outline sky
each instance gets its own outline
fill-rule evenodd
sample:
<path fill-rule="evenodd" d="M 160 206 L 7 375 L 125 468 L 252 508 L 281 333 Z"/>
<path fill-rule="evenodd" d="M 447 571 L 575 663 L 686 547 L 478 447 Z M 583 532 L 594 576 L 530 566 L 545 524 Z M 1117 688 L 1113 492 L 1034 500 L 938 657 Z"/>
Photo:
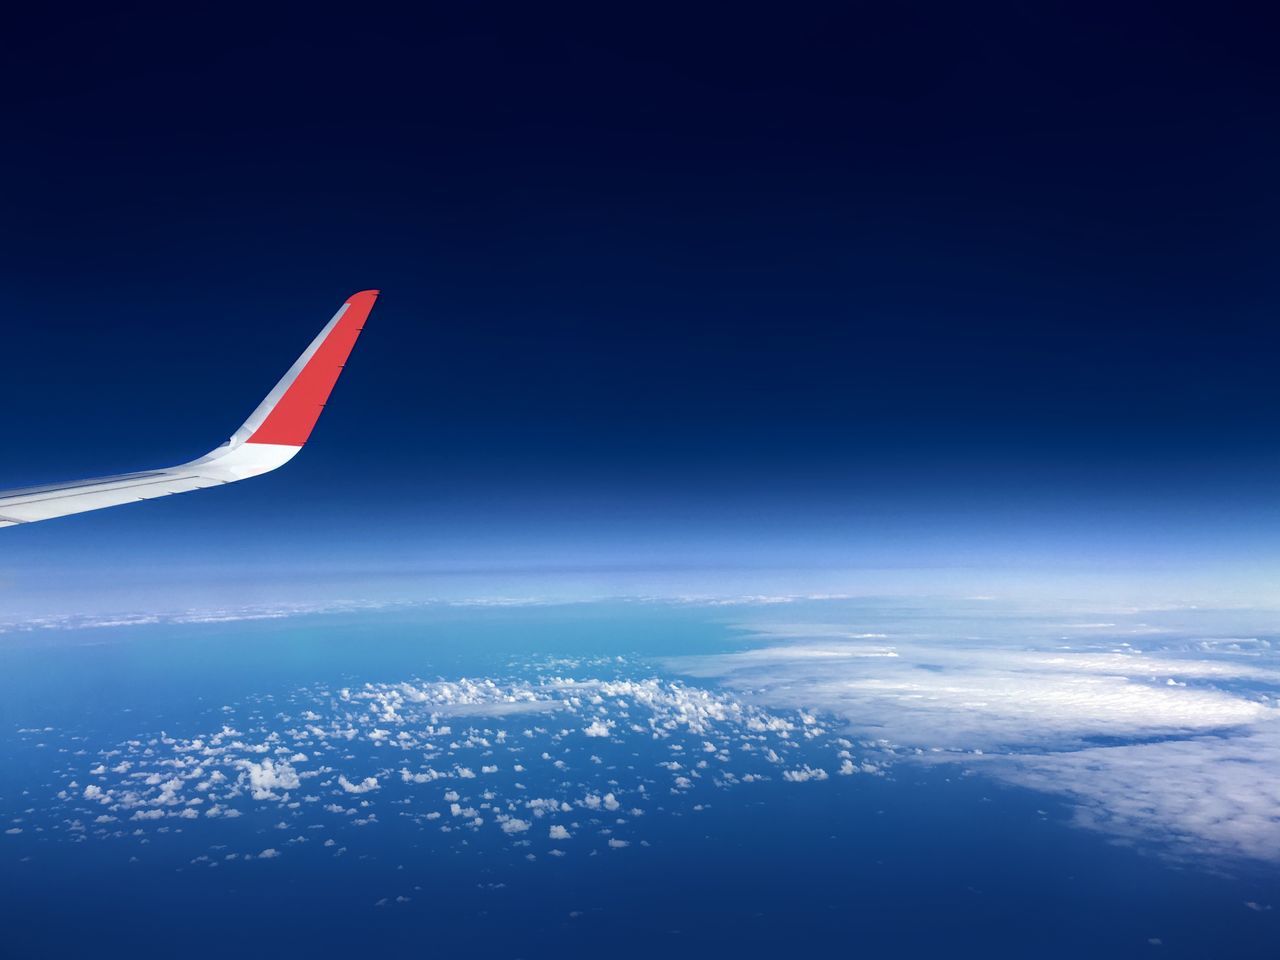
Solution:
<path fill-rule="evenodd" d="M 979 8 L 924 4 L 786 10 L 433 7 L 334 14 L 299 4 L 241 16 L 217 4 L 17 13 L 0 80 L 8 143 L 0 158 L 0 283 L 7 305 L 2 487 L 167 465 L 205 453 L 233 431 L 349 293 L 372 286 L 383 294 L 307 450 L 284 470 L 245 485 L 3 531 L 0 547 L 0 614 L 276 598 L 522 591 L 1088 593 L 1178 601 L 1279 602 L 1275 351 L 1277 79 L 1269 28 L 1245 7 L 1187 11 L 1168 5 L 989 4 Z"/>

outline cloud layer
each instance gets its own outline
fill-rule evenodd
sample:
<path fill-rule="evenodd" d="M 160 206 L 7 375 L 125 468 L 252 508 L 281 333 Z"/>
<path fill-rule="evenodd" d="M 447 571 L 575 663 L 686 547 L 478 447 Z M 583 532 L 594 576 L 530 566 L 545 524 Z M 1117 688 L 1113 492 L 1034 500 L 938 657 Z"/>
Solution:
<path fill-rule="evenodd" d="M 1173 640 L 1155 628 L 1127 629 L 1123 636 L 1143 635 L 1143 648 L 1106 632 L 1112 623 L 1080 623 L 1039 638 L 999 641 L 951 636 L 894 636 L 839 624 L 787 624 L 758 631 L 756 648 L 727 655 L 679 659 L 669 664 L 685 674 L 719 681 L 753 701 L 773 707 L 828 712 L 842 718 L 849 733 L 913 751 L 921 761 L 964 763 L 1007 782 L 1064 795 L 1076 802 L 1078 824 L 1125 837 L 1160 840 L 1169 853 L 1226 855 L 1280 861 L 1280 737 L 1276 693 L 1280 688 L 1278 658 L 1267 640 L 1255 638 Z"/>
<path fill-rule="evenodd" d="M 377 830 L 386 819 L 406 820 L 439 843 L 462 851 L 497 845 L 523 860 L 584 855 L 633 856 L 656 841 L 646 817 L 694 814 L 708 808 L 709 795 L 771 781 L 795 790 L 828 777 L 821 763 L 849 762 L 851 743 L 833 734 L 812 714 L 766 710 L 733 694 L 651 676 L 617 676 L 624 668 L 646 669 L 611 658 L 593 663 L 557 661 L 534 668 L 536 677 L 387 682 L 335 688 L 318 685 L 222 706 L 216 725 L 175 735 L 155 730 L 107 745 L 52 728 L 20 729 L 17 740 L 58 759 L 47 797 L 25 796 L 22 809 L 8 811 L 5 842 L 19 845 L 32 829 L 57 840 L 147 846 L 152 853 L 167 834 L 195 833 L 209 844 L 191 866 L 265 869 L 263 862 L 288 857 L 299 844 L 314 844 L 340 858 L 363 830 Z M 568 674 L 603 666 L 616 675 L 604 678 Z M 279 831 L 279 841 L 263 844 L 263 829 Z"/>

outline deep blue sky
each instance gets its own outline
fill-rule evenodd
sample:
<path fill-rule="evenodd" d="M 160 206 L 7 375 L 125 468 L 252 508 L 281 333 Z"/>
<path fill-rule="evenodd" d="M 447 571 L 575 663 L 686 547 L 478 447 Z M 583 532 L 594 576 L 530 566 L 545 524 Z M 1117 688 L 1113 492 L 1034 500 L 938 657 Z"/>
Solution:
<path fill-rule="evenodd" d="M 1267 578 L 1280 568 L 1276 373 L 1278 82 L 1270 24 L 1225 5 L 1182 12 L 1169 5 L 935 4 L 794 9 L 431 8 L 411 15 L 364 7 L 340 19 L 308 6 L 244 16 L 196 5 L 11 19 L 0 83 L 6 130 L 0 269 L 6 301 L 3 487 L 146 467 L 199 455 L 233 430 L 349 292 L 377 286 L 384 294 L 308 450 L 285 471 L 234 488 L 3 532 L 4 606 L 35 588 L 114 576 L 203 579 L 222 573 L 387 570 L 783 567 L 1148 570 L 1204 566 Z"/>

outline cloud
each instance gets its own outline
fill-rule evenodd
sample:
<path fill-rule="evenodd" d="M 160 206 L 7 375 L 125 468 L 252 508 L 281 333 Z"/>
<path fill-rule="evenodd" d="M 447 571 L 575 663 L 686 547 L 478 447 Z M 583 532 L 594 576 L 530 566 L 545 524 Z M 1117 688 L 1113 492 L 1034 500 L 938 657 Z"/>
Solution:
<path fill-rule="evenodd" d="M 1249 733 L 1092 748 L 1076 751 L 994 758 L 989 768 L 994 775 L 1022 786 L 1065 794 L 1076 802 L 1075 823 L 1086 828 L 1133 838 L 1158 838 L 1176 852 L 1280 860 L 1280 776 L 1280 729 L 1270 725 Z"/>
<path fill-rule="evenodd" d="M 691 805 L 706 790 L 769 779 L 758 774 L 775 764 L 801 770 L 802 741 L 823 728 L 808 714 L 785 717 L 744 701 L 741 696 L 650 676 L 642 679 L 576 679 L 550 673 L 519 680 L 486 679 L 390 682 L 334 689 L 319 684 L 286 693 L 275 715 L 262 712 L 271 696 L 225 706 L 210 731 L 184 738 L 153 731 L 96 751 L 77 741 L 73 749 L 87 757 L 79 771 L 100 771 L 87 789 L 65 774 L 57 784 L 57 804 L 106 805 L 122 820 L 159 821 L 148 842 L 182 829 L 171 819 L 198 819 L 203 830 L 245 834 L 229 822 L 251 811 L 250 800 L 275 806 L 270 822 L 282 830 L 375 828 L 396 814 L 443 841 L 462 844 L 488 821 L 496 822 L 512 847 L 529 847 L 532 824 L 545 821 L 552 845 L 594 828 L 607 837 L 610 825 L 646 815 L 655 776 L 670 780 Z M 619 765 L 592 753 L 595 743 L 574 736 L 593 727 L 613 740 L 630 740 L 636 760 Z M 51 804 L 45 830 L 66 835 L 85 827 Z M 481 720 L 455 724 L 441 722 L 445 712 L 460 707 Z M 372 769 L 375 774 L 353 781 L 329 764 Z M 505 769 L 534 779 L 535 789 L 497 774 Z M 506 706 L 520 706 L 517 729 L 506 729 Z M 610 657 L 598 664 L 615 676 L 626 661 Z M 44 740 L 70 736 L 52 731 L 31 731 Z M 576 812 L 590 821 L 590 828 L 573 821 Z M 294 821 L 304 811 L 318 822 Z M 106 837 L 105 819 L 93 833 Z M 548 763 L 525 764 L 539 755 Z M 236 853 L 239 861 L 261 856 Z M 670 809 L 659 803 L 648 812 Z M 335 843 L 332 856 L 346 850 Z"/>
<path fill-rule="evenodd" d="M 1239 676 L 1248 670 L 1215 672 L 1208 664 L 1131 654 L 1103 655 L 1090 652 L 1032 651 L 944 642 L 900 644 L 894 656 L 817 658 L 805 642 L 744 654 L 676 661 L 677 667 L 694 675 L 720 677 L 736 689 L 755 689 L 764 702 L 799 709 L 819 709 L 841 715 L 857 729 L 904 745 L 964 749 L 1043 744 L 1049 737 L 1056 740 L 1208 730 L 1262 720 L 1272 712 L 1265 704 L 1217 689 L 1170 687 L 1164 681 L 1171 677 Z"/>
<path fill-rule="evenodd" d="M 828 774 L 824 769 L 818 768 L 813 768 L 806 764 L 799 769 L 783 771 L 783 776 L 784 780 L 792 782 L 805 782 L 813 780 L 820 781 L 828 779 Z"/>
<path fill-rule="evenodd" d="M 285 760 L 277 763 L 268 757 L 257 763 L 247 760 L 238 761 L 236 765 L 248 779 L 252 797 L 257 800 L 277 799 L 276 790 L 291 790 L 300 787 L 300 781 L 294 767 Z"/>
<path fill-rule="evenodd" d="M 379 782 L 375 777 L 371 776 L 365 778 L 358 783 L 352 783 L 343 775 L 339 773 L 338 782 L 341 788 L 346 792 L 352 794 L 361 794 L 379 789 Z"/>
<path fill-rule="evenodd" d="M 1000 779 L 1069 797 L 1075 804 L 1078 825 L 1114 834 L 1158 841 L 1165 850 L 1280 860 L 1280 772 L 1280 714 L 1269 694 L 1280 682 L 1268 649 L 1239 643 L 1166 641 L 1158 631 L 1142 631 L 1144 650 L 1111 634 L 1065 641 L 1059 629 L 1008 641 L 954 637 L 864 637 L 859 629 L 827 624 L 791 624 L 758 632 L 761 647 L 739 653 L 672 660 L 672 667 L 693 676 L 715 678 L 764 705 L 835 715 L 852 735 L 882 742 L 890 752 L 940 762 L 963 762 Z M 881 767 L 843 757 L 839 773 L 882 773 Z M 817 778 L 819 771 L 805 766 L 784 771 L 783 779 L 798 782 Z"/>

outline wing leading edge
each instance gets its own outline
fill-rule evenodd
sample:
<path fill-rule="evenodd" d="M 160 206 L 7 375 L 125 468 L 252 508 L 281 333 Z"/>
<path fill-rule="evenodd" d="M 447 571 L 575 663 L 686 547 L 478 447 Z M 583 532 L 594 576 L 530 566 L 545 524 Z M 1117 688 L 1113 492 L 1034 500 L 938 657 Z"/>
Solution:
<path fill-rule="evenodd" d="M 272 471 L 290 461 L 305 444 L 380 291 L 370 290 L 357 293 L 349 298 L 257 408 L 229 440 L 201 458 L 173 467 L 87 480 L 0 491 L 0 528 L 230 483 Z"/>

